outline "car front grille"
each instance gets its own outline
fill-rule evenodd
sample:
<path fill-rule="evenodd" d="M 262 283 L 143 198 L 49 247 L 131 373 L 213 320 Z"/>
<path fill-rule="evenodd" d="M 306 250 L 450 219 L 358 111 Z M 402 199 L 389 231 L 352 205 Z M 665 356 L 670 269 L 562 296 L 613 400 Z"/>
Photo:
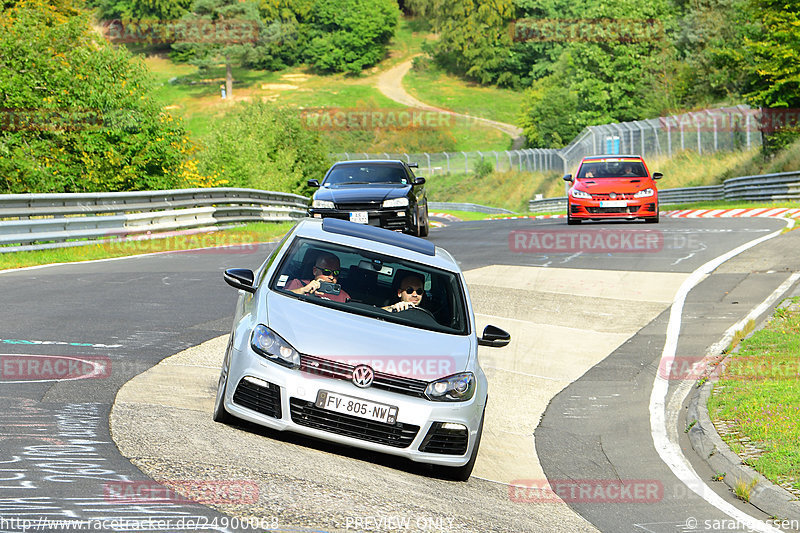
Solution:
<path fill-rule="evenodd" d="M 372 202 L 344 203 L 335 203 L 337 209 L 349 211 L 358 211 L 375 210 L 380 209 L 382 203 L 378 201 Z"/>
<path fill-rule="evenodd" d="M 244 407 L 268 416 L 279 419 L 282 418 L 280 389 L 277 385 L 258 379 L 246 376 L 239 383 L 233 397 L 233 402 Z"/>
<path fill-rule="evenodd" d="M 295 398 L 290 398 L 291 419 L 296 424 L 345 436 L 398 448 L 406 448 L 412 443 L 419 430 L 419 426 L 401 423 L 387 424 L 329 411 L 318 407 L 312 402 L 302 400 Z"/>
<path fill-rule="evenodd" d="M 615 193 L 615 195 L 612 199 L 609 192 L 609 194 L 592 194 L 592 200 L 600 200 L 604 201 L 609 200 L 633 200 L 635 195 L 628 193 Z"/>
<path fill-rule="evenodd" d="M 300 371 L 324 377 L 349 381 L 352 379 L 354 366 L 343 362 L 306 355 L 300 355 Z M 416 397 L 423 397 L 428 383 L 424 381 L 375 371 L 371 387 Z"/>
<path fill-rule="evenodd" d="M 463 455 L 467 452 L 468 438 L 468 432 L 466 428 L 460 429 L 445 429 L 443 423 L 439 422 L 434 422 L 419 448 L 420 452 L 450 455 Z"/>

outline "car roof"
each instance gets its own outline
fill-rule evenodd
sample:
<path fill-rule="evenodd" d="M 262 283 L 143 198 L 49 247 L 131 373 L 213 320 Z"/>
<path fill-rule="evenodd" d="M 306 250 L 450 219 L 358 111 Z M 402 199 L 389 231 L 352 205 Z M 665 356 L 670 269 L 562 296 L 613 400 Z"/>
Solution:
<path fill-rule="evenodd" d="M 643 161 L 642 157 L 638 155 L 614 154 L 608 154 L 604 155 L 596 155 L 584 157 L 581 162 L 596 161 L 624 161 L 628 160 Z"/>
<path fill-rule="evenodd" d="M 368 163 L 372 164 L 387 165 L 397 165 L 404 166 L 408 164 L 404 161 L 400 160 L 378 159 L 364 159 L 362 160 L 352 160 L 340 161 L 336 162 L 331 166 L 349 165 L 347 164 L 359 165 Z"/>
<path fill-rule="evenodd" d="M 358 224 L 343 220 L 328 217 L 323 219 L 311 218 L 302 219 L 298 224 L 295 233 L 295 237 L 305 237 L 358 248 L 393 256 L 455 272 L 460 272 L 460 268 L 450 254 L 445 250 L 424 239 L 373 226 Z"/>

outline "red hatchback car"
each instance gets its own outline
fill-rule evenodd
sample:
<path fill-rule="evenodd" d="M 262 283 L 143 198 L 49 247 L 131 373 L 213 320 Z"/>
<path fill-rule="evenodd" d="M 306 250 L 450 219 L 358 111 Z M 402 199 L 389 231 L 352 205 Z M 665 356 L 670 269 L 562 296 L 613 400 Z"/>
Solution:
<path fill-rule="evenodd" d="M 563 179 L 572 184 L 568 191 L 567 214 L 568 224 L 578 224 L 583 220 L 596 220 L 614 218 L 633 219 L 642 218 L 647 222 L 657 223 L 659 220 L 658 193 L 655 181 L 663 176 L 660 172 L 651 175 L 644 161 L 640 156 L 630 155 L 599 155 L 584 158 L 581 162 L 576 175 L 566 174 Z"/>

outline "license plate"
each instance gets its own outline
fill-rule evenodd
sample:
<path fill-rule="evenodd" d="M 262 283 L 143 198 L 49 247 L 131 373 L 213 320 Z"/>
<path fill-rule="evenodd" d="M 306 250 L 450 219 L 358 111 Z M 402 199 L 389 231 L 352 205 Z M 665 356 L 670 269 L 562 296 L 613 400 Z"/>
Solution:
<path fill-rule="evenodd" d="M 384 423 L 393 424 L 397 421 L 398 408 L 394 406 L 378 403 L 367 400 L 331 392 L 319 390 L 315 404 L 319 408 L 335 412 L 354 416 Z"/>
<path fill-rule="evenodd" d="M 612 200 L 608 201 L 600 201 L 600 207 L 627 207 L 628 203 L 624 200 Z"/>
<path fill-rule="evenodd" d="M 364 224 L 368 224 L 368 212 L 359 211 L 357 212 L 350 212 L 350 221 L 356 223 Z"/>

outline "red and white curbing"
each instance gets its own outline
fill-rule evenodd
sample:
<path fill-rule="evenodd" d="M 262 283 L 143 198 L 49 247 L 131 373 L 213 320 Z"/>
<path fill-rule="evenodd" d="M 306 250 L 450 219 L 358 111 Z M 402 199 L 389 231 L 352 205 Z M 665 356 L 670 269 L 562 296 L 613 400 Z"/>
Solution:
<path fill-rule="evenodd" d="M 772 217 L 800 219 L 800 208 L 738 208 L 736 209 L 703 209 L 677 210 L 661 212 L 661 216 L 675 218 L 716 218 L 739 217 Z M 518 215 L 512 216 L 494 217 L 488 220 L 545 219 L 556 218 L 566 218 L 566 214 L 552 214 L 550 215 Z M 439 213 L 429 213 L 433 216 L 446 219 L 450 221 L 459 221 L 462 220 L 449 214 Z M 441 227 L 443 224 L 437 224 L 436 227 Z M 432 221 L 431 225 L 435 225 Z"/>
<path fill-rule="evenodd" d="M 800 209 L 796 208 L 792 209 L 788 208 L 754 208 L 744 209 L 740 208 L 738 209 L 716 209 L 712 210 L 706 209 L 681 210 L 662 212 L 662 216 L 677 218 L 716 218 L 739 217 L 768 217 L 791 218 L 800 218 Z"/>

